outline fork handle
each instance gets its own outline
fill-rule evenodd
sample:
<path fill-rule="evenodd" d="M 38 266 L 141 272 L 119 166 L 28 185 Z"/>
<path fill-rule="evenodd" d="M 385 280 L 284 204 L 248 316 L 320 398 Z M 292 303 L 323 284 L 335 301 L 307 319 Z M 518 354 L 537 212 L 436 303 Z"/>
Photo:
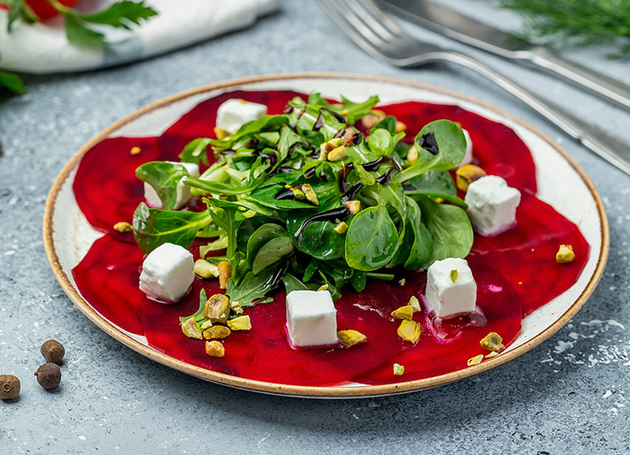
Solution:
<path fill-rule="evenodd" d="M 450 52 L 439 52 L 435 59 L 444 60 L 464 66 L 486 77 L 509 92 L 528 105 L 572 137 L 578 140 L 585 146 L 626 173 L 630 174 L 630 144 L 618 138 L 578 117 L 561 107 L 531 92 L 507 77 L 475 59 L 461 53 L 449 51 Z"/>
<path fill-rule="evenodd" d="M 535 47 L 529 52 L 530 56 L 529 61 L 536 66 L 559 75 L 572 82 L 588 90 L 592 93 L 598 96 L 614 103 L 626 109 L 630 110 L 630 87 L 619 81 L 587 68 L 577 63 L 567 60 L 556 53 L 544 47 Z"/>

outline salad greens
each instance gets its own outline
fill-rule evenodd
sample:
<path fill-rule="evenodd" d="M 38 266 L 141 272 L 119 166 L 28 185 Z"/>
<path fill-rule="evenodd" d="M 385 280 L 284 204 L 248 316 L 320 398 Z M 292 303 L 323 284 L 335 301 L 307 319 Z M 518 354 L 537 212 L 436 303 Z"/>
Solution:
<path fill-rule="evenodd" d="M 413 145 L 401 142 L 405 134 L 396 132 L 396 117 L 386 117 L 364 134 L 353 124 L 370 112 L 379 99 L 375 96 L 359 104 L 343 98 L 341 104 L 331 104 L 315 92 L 306 100 L 294 98 L 281 115 L 269 115 L 245 124 L 234 134 L 223 139 L 199 138 L 188 144 L 180 155 L 180 160 L 209 166 L 198 179 L 191 177 L 183 166 L 164 162 L 147 163 L 137 169 L 137 176 L 154 187 L 166 209 L 152 209 L 141 203 L 134 214 L 134 232 L 138 245 L 146 254 L 167 241 L 189 248 L 195 239 L 217 237 L 199 248 L 204 258 L 211 251 L 225 254 L 205 258 L 210 262 L 228 261 L 232 269 L 226 292 L 231 301 L 245 307 L 270 301 L 269 292 L 281 284 L 286 290 L 317 289 L 326 284 L 334 299 L 338 299 L 346 286 L 361 292 L 369 279 L 391 280 L 408 270 L 427 268 L 432 262 L 449 257 L 465 257 L 473 244 L 473 231 L 465 210 L 466 204 L 458 197 L 448 170 L 458 165 L 464 157 L 466 144 L 461 128 L 447 119 L 428 123 L 415 138 Z M 207 209 L 199 213 L 172 210 L 180 181 L 191 187 L 194 195 L 201 197 Z M 407 156 L 412 146 L 418 151 L 410 161 Z"/>

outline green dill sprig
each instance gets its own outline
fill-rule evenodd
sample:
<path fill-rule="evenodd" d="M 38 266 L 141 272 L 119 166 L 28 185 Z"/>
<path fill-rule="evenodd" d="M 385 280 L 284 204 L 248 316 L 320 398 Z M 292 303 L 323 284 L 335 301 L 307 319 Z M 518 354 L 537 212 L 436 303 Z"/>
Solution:
<path fill-rule="evenodd" d="M 609 56 L 613 58 L 625 58 L 630 57 L 630 2 L 622 0 L 500 0 L 501 7 L 522 14 L 525 18 L 525 29 L 522 34 L 526 39 L 538 38 L 549 44 L 553 42 L 571 43 L 583 46 L 590 46 L 606 44 L 614 44 L 618 50 Z"/>

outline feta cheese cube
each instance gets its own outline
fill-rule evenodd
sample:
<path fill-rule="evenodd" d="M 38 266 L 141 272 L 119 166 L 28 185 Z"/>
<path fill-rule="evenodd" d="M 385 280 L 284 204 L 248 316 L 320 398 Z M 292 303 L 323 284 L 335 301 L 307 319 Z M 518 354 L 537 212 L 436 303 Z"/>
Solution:
<path fill-rule="evenodd" d="M 313 291 L 301 290 L 290 292 L 286 297 L 286 305 L 287 325 L 291 346 L 298 347 L 331 346 L 338 342 L 337 332 L 336 309 L 329 291 Z"/>
<path fill-rule="evenodd" d="M 242 125 L 248 122 L 259 119 L 267 114 L 267 106 L 261 104 L 248 102 L 240 99 L 230 99 L 220 105 L 217 111 L 216 126 L 217 128 L 228 131 L 232 133 L 236 132 Z"/>
<path fill-rule="evenodd" d="M 144 260 L 140 277 L 140 288 L 150 299 L 166 302 L 175 302 L 186 295 L 194 279 L 194 263 L 193 256 L 186 248 L 170 243 L 165 243 L 151 252 Z"/>
<path fill-rule="evenodd" d="M 427 275 L 426 297 L 438 317 L 443 318 L 475 311 L 477 292 L 477 286 L 466 260 L 458 258 L 449 258 L 435 262 L 429 267 Z"/>
<path fill-rule="evenodd" d="M 466 140 L 466 147 L 465 156 L 462 161 L 458 166 L 459 167 L 472 163 L 473 157 L 472 151 L 473 149 L 473 145 L 469 132 L 465 129 L 462 128 L 463 133 Z"/>
<path fill-rule="evenodd" d="M 485 236 L 496 235 L 508 229 L 514 224 L 516 217 L 516 211 L 521 199 L 520 191 L 508 186 L 503 178 L 496 176 L 485 176 L 469 184 L 464 201 L 468 204 L 468 213 L 472 223 L 478 232 Z"/>
<path fill-rule="evenodd" d="M 192 196 L 191 188 L 180 181 L 177 186 L 177 197 L 175 205 L 172 209 L 177 210 L 185 206 L 191 198 Z M 158 208 L 162 208 L 162 203 L 160 198 L 155 189 L 151 185 L 144 181 L 144 196 L 145 200 L 150 207 Z M 190 175 L 191 177 L 198 178 L 200 175 L 199 165 L 193 163 L 179 162 L 168 162 L 174 164 L 180 164 L 184 166 Z"/>

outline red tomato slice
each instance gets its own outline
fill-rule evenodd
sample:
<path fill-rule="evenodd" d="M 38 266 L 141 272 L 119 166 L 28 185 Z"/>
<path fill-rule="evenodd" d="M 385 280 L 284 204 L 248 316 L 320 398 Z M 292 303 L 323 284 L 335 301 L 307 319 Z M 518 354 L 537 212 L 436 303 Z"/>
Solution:
<path fill-rule="evenodd" d="M 59 13 L 48 1 L 44 0 L 26 0 L 26 4 L 30 7 L 34 14 L 42 21 L 44 21 L 58 15 Z M 82 0 L 58 0 L 60 4 L 65 6 L 72 7 Z M 9 10 L 8 6 L 0 3 L 0 9 Z"/>

